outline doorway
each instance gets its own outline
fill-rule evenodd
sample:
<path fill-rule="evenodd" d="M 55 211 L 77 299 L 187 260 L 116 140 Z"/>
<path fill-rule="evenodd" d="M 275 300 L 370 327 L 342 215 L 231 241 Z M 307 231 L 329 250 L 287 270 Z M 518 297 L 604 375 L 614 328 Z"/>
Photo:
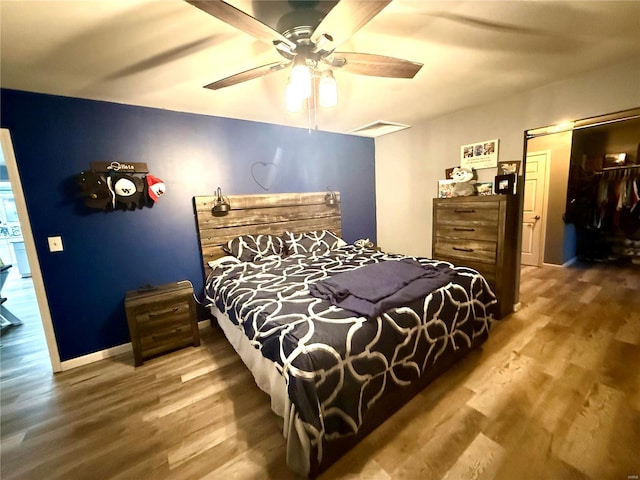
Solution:
<path fill-rule="evenodd" d="M 6 241 L 12 236 L 13 243 L 9 248 L 2 250 L 2 255 L 11 259 L 11 267 L 7 273 L 6 281 L 1 293 L 7 300 L 2 304 L 22 324 L 10 327 L 3 341 L 3 351 L 10 344 L 9 337 L 17 332 L 24 333 L 25 339 L 34 343 L 37 352 L 27 352 L 37 357 L 41 354 L 49 359 L 49 369 L 58 372 L 62 370 L 43 280 L 25 200 L 10 133 L 7 129 L 0 129 L 0 140 L 1 146 L 0 169 L 6 177 L 6 182 L 1 182 L 5 188 L 3 203 L 7 198 L 5 210 L 5 225 L 7 229 Z M 2 229 L 0 236 L 5 233 Z M 4 263 L 8 263 L 3 257 Z M 3 363 L 3 369 L 7 366 Z"/>
<path fill-rule="evenodd" d="M 532 216 L 540 215 L 541 219 L 532 218 L 537 224 L 532 233 L 537 229 L 542 237 L 540 241 L 541 249 L 537 265 L 563 265 L 572 260 L 575 255 L 570 248 L 572 226 L 565 223 L 563 217 L 566 207 L 572 139 L 573 132 L 569 126 L 563 131 L 558 131 L 559 127 L 547 127 L 544 131 L 532 136 L 527 131 L 525 163 L 529 163 L 529 155 L 533 153 L 547 152 L 544 177 L 546 181 L 544 189 L 546 193 L 542 200 L 538 200 L 538 204 L 542 203 L 543 208 L 542 213 L 536 213 Z M 531 167 L 525 164 L 525 183 L 529 180 Z M 523 223 L 522 230 L 523 239 L 528 234 L 527 227 Z M 523 241 L 523 251 L 526 245 Z"/>
<path fill-rule="evenodd" d="M 523 203 L 522 242 L 521 265 L 542 266 L 544 253 L 544 244 L 546 220 L 547 176 L 550 162 L 551 152 L 548 150 L 544 151 L 527 153 Z"/>

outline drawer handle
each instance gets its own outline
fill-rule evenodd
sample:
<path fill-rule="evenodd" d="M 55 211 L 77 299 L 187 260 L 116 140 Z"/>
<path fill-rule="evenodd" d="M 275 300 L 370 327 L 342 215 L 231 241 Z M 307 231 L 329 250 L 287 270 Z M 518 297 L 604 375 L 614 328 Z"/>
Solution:
<path fill-rule="evenodd" d="M 471 248 L 454 247 L 456 246 L 452 247 L 454 250 L 468 252 L 472 252 L 475 250 Z"/>
<path fill-rule="evenodd" d="M 474 228 L 470 228 L 454 227 L 453 230 L 455 231 L 459 231 L 472 232 L 476 230 Z"/>
<path fill-rule="evenodd" d="M 158 317 L 164 316 L 168 313 L 175 313 L 179 310 L 180 306 L 176 306 L 172 308 L 159 311 L 151 312 L 149 313 L 149 317 L 153 318 Z"/>
<path fill-rule="evenodd" d="M 165 339 L 168 335 L 181 333 L 184 331 L 184 327 L 179 327 L 181 328 L 175 328 L 170 331 L 170 333 L 166 333 L 159 335 L 152 335 L 151 338 L 155 341 L 162 339 Z"/>
<path fill-rule="evenodd" d="M 477 211 L 474 209 L 454 209 L 454 212 L 457 213 L 474 213 Z"/>

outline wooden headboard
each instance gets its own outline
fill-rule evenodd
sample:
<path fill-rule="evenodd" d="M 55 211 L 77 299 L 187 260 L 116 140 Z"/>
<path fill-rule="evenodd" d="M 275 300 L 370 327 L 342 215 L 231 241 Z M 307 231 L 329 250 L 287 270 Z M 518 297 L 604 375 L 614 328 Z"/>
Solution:
<path fill-rule="evenodd" d="M 211 271 L 207 262 L 220 258 L 227 254 L 220 248 L 230 240 L 240 235 L 253 234 L 272 234 L 279 235 L 287 231 L 299 233 L 315 230 L 329 230 L 342 237 L 341 226 L 340 193 L 336 192 L 338 202 L 336 206 L 325 206 L 325 192 L 315 192 L 311 193 L 295 193 L 240 195 L 227 195 L 231 208 L 226 216 L 213 216 L 212 209 L 217 195 L 194 196 L 194 206 L 205 276 Z"/>

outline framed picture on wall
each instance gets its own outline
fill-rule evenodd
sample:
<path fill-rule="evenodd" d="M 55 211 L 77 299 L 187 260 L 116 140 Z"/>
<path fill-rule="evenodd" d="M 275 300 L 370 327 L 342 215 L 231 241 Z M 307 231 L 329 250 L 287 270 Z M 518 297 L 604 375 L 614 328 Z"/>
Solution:
<path fill-rule="evenodd" d="M 494 188 L 496 194 L 514 194 L 515 186 L 516 174 L 508 174 L 506 175 L 499 175 L 495 177 L 495 181 Z"/>
<path fill-rule="evenodd" d="M 460 167 L 470 167 L 474 169 L 493 168 L 497 166 L 499 139 L 495 139 L 471 144 L 460 146 Z"/>

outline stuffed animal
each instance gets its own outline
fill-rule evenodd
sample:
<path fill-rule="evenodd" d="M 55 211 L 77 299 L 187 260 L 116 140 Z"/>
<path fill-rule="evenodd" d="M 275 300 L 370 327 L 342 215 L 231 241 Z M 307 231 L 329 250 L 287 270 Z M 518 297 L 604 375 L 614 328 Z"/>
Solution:
<path fill-rule="evenodd" d="M 455 183 L 453 193 L 454 196 L 469 196 L 474 195 L 475 191 L 475 187 L 474 187 L 476 175 L 474 170 L 470 167 L 454 167 L 451 177 Z"/>

